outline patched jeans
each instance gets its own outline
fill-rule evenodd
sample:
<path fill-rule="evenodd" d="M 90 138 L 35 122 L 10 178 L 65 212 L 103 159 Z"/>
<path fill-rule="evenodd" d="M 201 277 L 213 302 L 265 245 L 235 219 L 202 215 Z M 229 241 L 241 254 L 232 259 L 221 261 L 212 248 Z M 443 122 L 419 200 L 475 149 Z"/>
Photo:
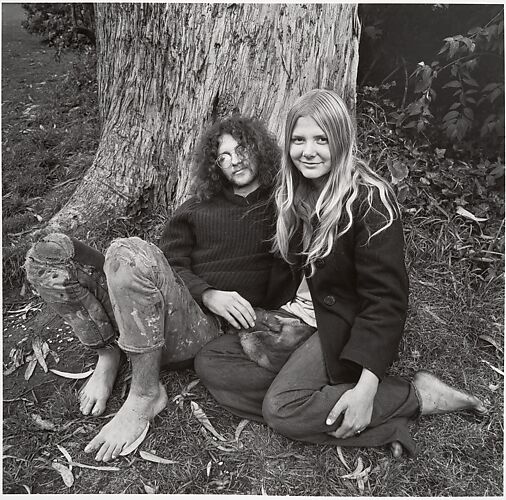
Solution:
<path fill-rule="evenodd" d="M 96 263 L 104 260 L 101 254 L 95 250 L 60 233 L 53 233 L 34 244 L 27 254 L 25 265 L 27 278 L 47 304 L 69 324 L 83 345 L 95 349 L 104 348 L 116 342 L 122 350 L 128 353 L 145 353 L 163 348 L 163 364 L 178 363 L 192 359 L 202 346 L 221 334 L 220 322 L 213 315 L 204 313 L 181 280 L 173 271 L 159 248 L 136 237 L 115 239 L 106 252 L 103 270 L 98 268 Z"/>

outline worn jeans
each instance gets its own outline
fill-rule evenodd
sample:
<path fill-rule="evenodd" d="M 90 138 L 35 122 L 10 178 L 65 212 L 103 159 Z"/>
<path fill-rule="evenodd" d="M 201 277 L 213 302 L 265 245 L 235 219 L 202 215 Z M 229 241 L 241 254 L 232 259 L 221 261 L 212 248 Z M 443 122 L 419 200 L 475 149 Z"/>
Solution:
<path fill-rule="evenodd" d="M 420 406 L 415 387 L 405 379 L 398 377 L 386 377 L 380 382 L 374 402 L 371 424 L 361 434 L 345 439 L 338 439 L 326 433 L 337 429 L 342 419 L 329 426 L 325 422 L 330 411 L 346 390 L 353 388 L 355 384 L 345 383 L 331 386 L 327 375 L 319 337 L 317 331 L 295 351 L 277 374 L 264 368 L 253 362 L 245 355 L 236 335 L 224 335 L 204 346 L 195 359 L 195 369 L 200 379 L 219 403 L 233 413 L 241 417 L 267 423 L 271 428 L 292 439 L 315 443 L 325 443 L 342 446 L 375 447 L 399 441 L 408 452 L 415 454 L 415 446 L 408 427 L 408 420 L 418 415 Z"/>
<path fill-rule="evenodd" d="M 163 364 L 175 364 L 192 359 L 202 346 L 222 333 L 219 322 L 212 314 L 205 314 L 193 298 L 182 281 L 172 270 L 161 250 L 154 245 L 136 237 L 115 239 L 106 252 L 103 270 L 88 264 L 100 260 L 92 257 L 97 251 L 60 233 L 53 233 L 34 244 L 27 254 L 25 268 L 28 280 L 48 305 L 70 324 L 75 334 L 83 345 L 95 349 L 104 348 L 116 342 L 122 350 L 128 353 L 145 353 L 163 348 Z M 80 247 L 79 256 L 75 250 L 77 243 Z"/>

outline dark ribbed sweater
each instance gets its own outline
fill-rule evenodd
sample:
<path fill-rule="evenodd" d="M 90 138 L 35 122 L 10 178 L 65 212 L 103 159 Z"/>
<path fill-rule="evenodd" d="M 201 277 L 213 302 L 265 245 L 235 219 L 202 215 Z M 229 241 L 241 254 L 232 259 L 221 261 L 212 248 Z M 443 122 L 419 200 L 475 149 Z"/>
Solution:
<path fill-rule="evenodd" d="M 272 236 L 274 228 L 273 222 L 274 210 L 268 203 L 268 192 L 260 188 L 246 197 L 237 196 L 231 191 L 226 191 L 207 201 L 200 201 L 192 197 L 178 208 L 166 226 L 161 237 L 160 246 L 173 270 L 179 275 L 196 301 L 202 306 L 202 292 L 211 288 L 237 292 L 254 306 L 269 307 L 277 307 L 271 300 L 266 300 L 273 271 L 276 267 L 276 286 L 282 290 L 285 279 L 290 279 L 285 267 L 280 271 L 280 263 L 269 253 L 270 245 L 269 240 Z M 269 290 L 271 298 L 273 290 Z"/>

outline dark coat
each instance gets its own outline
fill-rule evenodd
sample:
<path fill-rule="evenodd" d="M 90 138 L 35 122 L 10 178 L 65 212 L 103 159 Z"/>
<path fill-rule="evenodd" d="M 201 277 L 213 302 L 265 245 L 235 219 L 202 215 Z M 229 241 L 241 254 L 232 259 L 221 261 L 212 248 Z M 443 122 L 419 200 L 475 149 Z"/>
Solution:
<path fill-rule="evenodd" d="M 366 213 L 366 205 L 357 200 L 353 206 L 354 221 L 349 231 L 335 241 L 331 254 L 325 258 L 317 261 L 315 273 L 308 281 L 327 370 L 331 383 L 356 382 L 364 366 L 382 379 L 386 370 L 396 357 L 405 322 L 408 302 L 408 281 L 404 260 L 404 240 L 401 220 L 398 216 L 390 227 L 368 241 L 370 235 L 386 224 L 382 214 L 386 214 L 386 210 L 380 201 L 378 195 L 373 198 L 373 208 Z"/>

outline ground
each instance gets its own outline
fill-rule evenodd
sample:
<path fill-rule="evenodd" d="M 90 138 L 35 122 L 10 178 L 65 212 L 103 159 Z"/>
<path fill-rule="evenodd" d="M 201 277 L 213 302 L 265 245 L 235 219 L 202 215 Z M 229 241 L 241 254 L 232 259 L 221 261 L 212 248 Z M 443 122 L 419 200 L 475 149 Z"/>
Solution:
<path fill-rule="evenodd" d="M 491 412 L 482 419 L 466 413 L 421 418 L 411 424 L 419 454 L 395 460 L 388 449 L 350 449 L 303 444 L 285 439 L 261 424 L 248 422 L 236 441 L 234 435 L 242 420 L 226 413 L 215 403 L 201 383 L 187 389 L 197 379 L 193 369 L 163 373 L 162 380 L 168 390 L 169 406 L 156 417 L 148 434 L 138 451 L 107 464 L 112 470 L 92 469 L 98 464 L 82 450 L 111 414 L 119 409 L 128 388 L 129 366 L 123 367 L 105 415 L 99 418 L 80 415 L 75 394 L 85 381 L 65 378 L 43 370 L 37 363 L 31 376 L 26 375 L 33 346 L 48 344 L 47 367 L 65 372 L 84 373 L 94 366 L 94 354 L 81 348 L 66 324 L 44 307 L 39 298 L 15 279 L 5 281 L 4 267 L 3 313 L 4 320 L 3 343 L 3 494 L 161 493 L 356 496 L 501 496 L 503 489 L 503 284 L 501 264 L 473 260 L 461 253 L 456 257 L 453 245 L 461 242 L 464 249 L 481 242 L 475 234 L 487 241 L 486 247 L 496 251 L 487 240 L 500 233 L 499 222 L 478 227 L 472 221 L 442 217 L 422 218 L 415 209 L 404 212 L 411 291 L 409 316 L 399 358 L 391 372 L 409 377 L 423 367 L 446 381 L 479 396 Z M 30 208 L 46 221 L 80 171 L 83 157 L 91 161 L 96 137 L 94 114 L 88 111 L 77 120 L 68 116 L 82 111 L 83 103 L 74 104 L 68 75 L 74 78 L 71 55 L 56 63 L 51 50 L 19 28 L 20 6 L 3 4 L 3 133 L 4 173 L 17 169 L 22 171 L 22 178 L 11 177 L 18 183 L 31 177 L 22 167 L 12 167 L 22 144 L 30 154 L 27 141 L 48 138 L 47 123 L 49 112 L 59 114 L 52 124 L 55 143 L 67 145 L 55 153 L 58 178 L 51 180 L 51 189 L 38 193 L 27 190 L 16 215 Z M 216 429 L 228 441 L 221 445 L 192 413 L 192 402 L 198 404 Z M 69 465 L 61 450 L 69 453 L 74 464 L 72 486 L 67 486 L 53 464 Z M 29 225 L 16 230 L 13 221 L 11 229 L 4 228 L 4 241 L 18 242 L 18 233 L 31 230 Z M 141 453 L 149 452 L 174 463 L 155 463 Z M 349 479 L 345 461 L 352 471 L 361 466 L 367 472 Z M 67 104 L 63 113 L 61 102 L 50 97 L 63 92 Z M 4 184 L 4 207 L 11 190 Z M 9 371 L 18 358 L 20 367 Z M 46 144 L 40 151 L 54 151 Z M 462 242 L 462 235 L 468 233 L 470 239 Z M 149 236 L 156 242 L 157 230 Z M 74 152 L 81 151 L 78 162 Z"/>

